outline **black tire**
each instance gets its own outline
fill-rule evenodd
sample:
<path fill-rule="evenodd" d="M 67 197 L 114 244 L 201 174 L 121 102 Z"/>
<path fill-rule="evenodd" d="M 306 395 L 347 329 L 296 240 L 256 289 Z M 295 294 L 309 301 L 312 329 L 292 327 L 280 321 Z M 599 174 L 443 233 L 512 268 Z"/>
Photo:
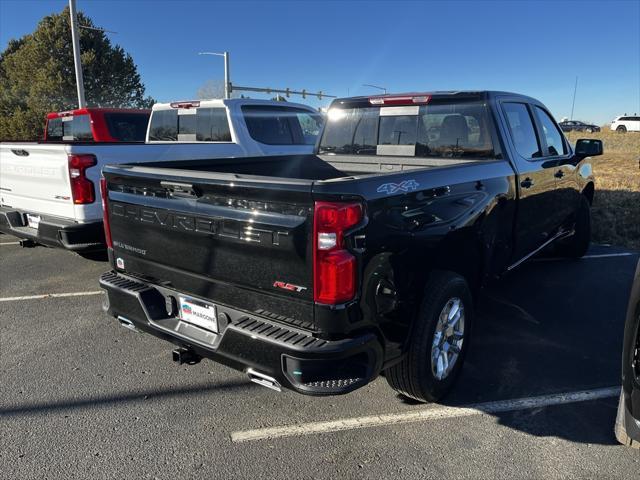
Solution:
<path fill-rule="evenodd" d="M 572 258 L 579 258 L 585 255 L 589 248 L 591 237 L 591 218 L 590 205 L 586 197 L 582 196 L 580 204 L 575 217 L 574 234 L 568 238 L 560 242 L 557 250 L 560 256 Z"/>
<path fill-rule="evenodd" d="M 616 129 L 617 132 L 620 133 L 626 133 L 627 131 L 626 127 L 623 125 L 619 125 Z"/>
<path fill-rule="evenodd" d="M 401 395 L 420 402 L 433 402 L 439 400 L 451 390 L 462 367 L 471 336 L 473 323 L 473 304 L 471 292 L 465 279 L 460 275 L 446 271 L 433 271 L 425 288 L 425 293 L 416 319 L 407 353 L 401 362 L 385 370 L 385 377 L 390 386 Z M 455 298 L 459 298 L 464 309 L 464 321 L 463 339 L 458 356 L 448 374 L 443 379 L 438 379 L 432 370 L 432 345 L 441 312 Z"/>

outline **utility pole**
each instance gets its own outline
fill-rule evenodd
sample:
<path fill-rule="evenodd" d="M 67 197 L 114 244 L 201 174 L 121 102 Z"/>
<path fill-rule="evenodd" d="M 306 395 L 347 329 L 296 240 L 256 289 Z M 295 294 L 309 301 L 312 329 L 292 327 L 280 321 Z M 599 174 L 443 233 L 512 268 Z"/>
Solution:
<path fill-rule="evenodd" d="M 72 34 L 73 52 L 78 100 L 78 108 L 85 108 L 86 104 L 84 91 L 83 76 L 80 53 L 79 34 L 77 22 L 76 7 L 76 0 L 69 0 L 71 32 Z"/>
<path fill-rule="evenodd" d="M 220 53 L 216 52 L 199 52 L 198 55 L 207 55 L 222 56 L 224 59 L 224 98 L 227 99 L 231 98 L 231 87 L 229 67 L 229 52 L 225 52 Z"/>
<path fill-rule="evenodd" d="M 574 91 L 572 104 L 571 115 L 570 120 L 573 120 L 574 110 L 576 94 L 578 81 L 578 76 L 576 76 L 574 88 Z"/>

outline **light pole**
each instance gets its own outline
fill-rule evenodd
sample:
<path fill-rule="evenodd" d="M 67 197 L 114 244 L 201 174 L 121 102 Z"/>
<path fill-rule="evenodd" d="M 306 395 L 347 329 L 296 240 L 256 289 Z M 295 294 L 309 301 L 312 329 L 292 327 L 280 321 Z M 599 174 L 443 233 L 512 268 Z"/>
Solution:
<path fill-rule="evenodd" d="M 229 75 L 229 52 L 225 52 L 220 53 L 216 52 L 199 52 L 198 55 L 207 55 L 222 56 L 224 59 L 224 98 L 227 99 L 231 98 L 231 85 Z"/>
<path fill-rule="evenodd" d="M 78 101 L 78 108 L 85 108 L 86 104 L 84 91 L 83 74 L 80 53 L 79 35 L 77 22 L 76 9 L 76 0 L 69 0 L 70 16 L 72 39 L 74 62 Z"/>
<path fill-rule="evenodd" d="M 375 85 L 369 84 L 362 84 L 362 86 L 374 88 L 381 90 L 383 90 L 383 91 L 386 96 L 387 92 L 387 89 L 388 88 Z"/>

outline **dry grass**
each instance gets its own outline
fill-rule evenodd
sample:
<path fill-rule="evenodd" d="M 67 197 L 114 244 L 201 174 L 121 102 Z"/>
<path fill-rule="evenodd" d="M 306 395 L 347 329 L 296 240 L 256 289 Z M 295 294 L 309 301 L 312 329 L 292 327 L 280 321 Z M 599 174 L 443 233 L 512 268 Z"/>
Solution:
<path fill-rule="evenodd" d="M 596 193 L 592 210 L 593 232 L 593 242 L 625 246 L 640 251 L 640 133 L 630 132 L 623 135 L 607 130 L 591 134 L 571 132 L 566 135 L 573 144 L 577 138 L 597 138 L 603 140 L 604 146 L 604 156 L 592 158 L 596 182 Z"/>

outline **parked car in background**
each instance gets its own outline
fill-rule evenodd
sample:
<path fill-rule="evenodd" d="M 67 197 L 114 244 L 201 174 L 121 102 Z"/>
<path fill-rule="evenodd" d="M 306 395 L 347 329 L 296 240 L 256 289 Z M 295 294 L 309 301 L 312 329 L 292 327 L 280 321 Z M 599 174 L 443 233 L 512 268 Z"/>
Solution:
<path fill-rule="evenodd" d="M 118 142 L 144 142 L 149 118 L 151 110 L 126 109 L 87 108 L 68 111 L 48 113 L 46 122 L 44 137 L 44 142 L 97 142 L 101 143 Z"/>
<path fill-rule="evenodd" d="M 632 132 L 640 132 L 640 116 L 636 115 L 628 115 L 624 114 L 626 115 L 616 117 L 612 122 L 610 128 L 612 131 L 616 131 L 620 133 Z"/>
<path fill-rule="evenodd" d="M 567 120 L 559 123 L 560 128 L 565 132 L 577 131 L 590 133 L 594 132 L 598 132 L 601 130 L 599 126 L 594 125 L 575 120 Z"/>
<path fill-rule="evenodd" d="M 622 363 L 622 386 L 615 430 L 616 436 L 620 443 L 640 449 L 640 260 L 637 266 L 635 277 L 630 296 L 624 332 Z"/>
<path fill-rule="evenodd" d="M 41 245 L 62 247 L 92 258 L 100 257 L 105 248 L 101 206 L 97 189 L 103 165 L 111 164 L 187 159 L 191 160 L 284 154 L 307 154 L 313 151 L 317 136 L 321 131 L 323 119 L 313 108 L 299 104 L 247 99 L 217 100 L 177 102 L 155 105 L 151 112 L 134 113 L 114 110 L 87 109 L 48 115 L 45 140 L 41 142 L 1 142 L 0 147 L 0 232 L 9 233 L 23 240 L 23 246 Z"/>
<path fill-rule="evenodd" d="M 383 372 L 392 389 L 419 401 L 436 401 L 449 391 L 461 369 L 473 330 L 475 293 L 488 280 L 511 270 L 553 242 L 562 256 L 581 257 L 590 242 L 590 207 L 594 194 L 594 180 L 588 156 L 603 154 L 601 140 L 580 139 L 573 150 L 545 106 L 533 98 L 505 92 L 441 92 L 335 99 L 315 154 L 110 165 L 103 169 L 102 192 L 111 269 L 99 281 L 108 294 L 105 309 L 125 327 L 147 332 L 180 346 L 172 354 L 179 363 L 194 363 L 204 356 L 245 372 L 253 382 L 278 390 L 283 386 L 308 395 L 337 395 L 362 387 Z"/>

